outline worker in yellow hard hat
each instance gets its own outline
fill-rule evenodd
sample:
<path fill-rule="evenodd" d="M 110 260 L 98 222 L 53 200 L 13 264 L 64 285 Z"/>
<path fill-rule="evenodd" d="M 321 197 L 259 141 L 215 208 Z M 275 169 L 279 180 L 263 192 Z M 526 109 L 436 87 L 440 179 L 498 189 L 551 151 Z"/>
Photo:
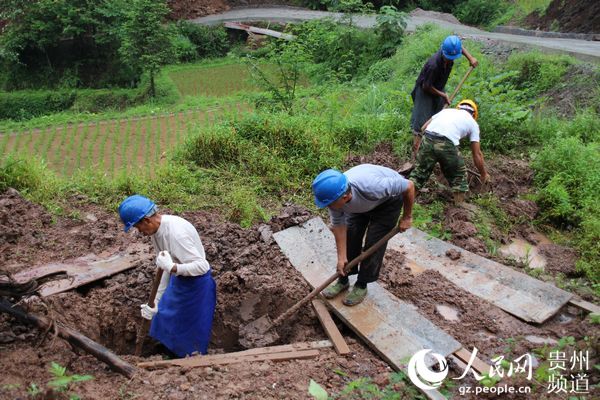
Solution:
<path fill-rule="evenodd" d="M 439 163 L 443 173 L 454 193 L 454 203 L 463 203 L 465 194 L 468 190 L 468 185 L 466 177 L 466 167 L 458 148 L 459 143 L 462 138 L 469 137 L 470 145 L 474 164 L 480 174 L 481 183 L 486 183 L 491 179 L 485 168 L 483 155 L 480 148 L 480 130 L 477 122 L 478 114 L 477 104 L 472 100 L 466 99 L 459 102 L 456 109 L 447 108 L 434 115 L 424 126 L 424 138 L 417 155 L 415 168 L 410 176 L 418 191 L 427 182 L 436 164 Z"/>

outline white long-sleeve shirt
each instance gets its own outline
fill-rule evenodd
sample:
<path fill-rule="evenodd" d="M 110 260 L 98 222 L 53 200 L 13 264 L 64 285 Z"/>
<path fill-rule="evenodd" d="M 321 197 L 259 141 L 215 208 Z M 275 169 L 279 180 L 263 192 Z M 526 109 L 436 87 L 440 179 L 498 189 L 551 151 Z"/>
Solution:
<path fill-rule="evenodd" d="M 210 270 L 210 266 L 206 259 L 204 249 L 198 233 L 194 226 L 189 222 L 181 217 L 170 215 L 162 215 L 160 225 L 156 233 L 150 237 L 157 255 L 161 251 L 168 251 L 177 267 L 176 275 L 187 276 L 197 276 L 205 274 Z M 164 273 L 157 292 L 156 303 L 157 303 L 168 286 L 170 274 Z"/>

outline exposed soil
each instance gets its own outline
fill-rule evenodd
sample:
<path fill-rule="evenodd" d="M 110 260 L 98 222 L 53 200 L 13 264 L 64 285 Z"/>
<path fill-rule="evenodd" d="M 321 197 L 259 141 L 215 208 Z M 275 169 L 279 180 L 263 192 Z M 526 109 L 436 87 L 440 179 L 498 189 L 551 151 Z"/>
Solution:
<path fill-rule="evenodd" d="M 440 20 L 455 24 L 460 24 L 460 21 L 453 15 L 449 13 L 445 13 L 436 11 L 423 10 L 423 9 L 417 7 L 412 11 L 410 12 L 410 16 L 423 17 Z"/>
<path fill-rule="evenodd" d="M 577 64 L 569 66 L 562 80 L 562 84 L 556 86 L 542 95 L 548 98 L 547 103 L 554 108 L 559 116 L 566 118 L 573 117 L 577 111 L 590 107 L 595 107 L 595 112 L 600 113 L 600 106 L 597 101 L 598 93 L 598 89 L 600 86 L 600 71 L 593 64 Z"/>
<path fill-rule="evenodd" d="M 187 19 L 192 19 L 194 18 L 212 14 L 216 14 L 230 9 L 230 6 L 226 0 L 168 0 L 167 3 L 171 11 L 170 18 L 174 20 Z"/>
<path fill-rule="evenodd" d="M 390 142 L 382 142 L 375 147 L 372 152 L 364 155 L 349 155 L 347 158 L 345 163 L 347 168 L 357 165 L 366 163 L 384 166 L 398 171 L 400 165 L 402 164 L 400 158 L 394 153 L 393 146 Z"/>
<path fill-rule="evenodd" d="M 525 24 L 531 29 L 537 29 L 547 31 L 574 32 L 579 33 L 600 33 L 600 3 L 596 0 L 579 0 L 575 1 L 553 0 L 548 6 L 543 14 L 535 12 L 529 15 L 525 20 Z"/>
<path fill-rule="evenodd" d="M 47 368 L 51 360 L 64 365 L 73 373 L 94 375 L 95 379 L 78 385 L 75 390 L 83 398 L 107 398 L 206 399 L 307 398 L 308 382 L 313 378 L 331 392 L 338 392 L 351 380 L 367 376 L 380 385 L 388 384 L 390 368 L 347 328 L 338 324 L 353 353 L 347 357 L 340 357 L 331 349 L 322 350 L 319 358 L 276 363 L 268 362 L 195 369 L 170 368 L 156 371 L 140 371 L 131 381 L 113 373 L 91 356 L 77 354 L 61 340 L 42 340 L 39 332 L 0 314 L 0 369 L 0 398 L 12 399 L 25 394 L 25 389 L 33 382 L 43 386 L 50 378 Z M 124 234 L 117 216 L 92 205 L 83 197 L 71 199 L 71 214 L 76 210 L 80 218 L 53 218 L 42 208 L 22 198 L 18 192 L 10 190 L 0 196 L 0 243 L 3 268 L 14 273 L 32 266 L 54 261 L 65 261 L 91 253 L 104 256 L 127 249 L 138 258 L 133 268 L 107 279 L 39 301 L 34 299 L 28 306 L 32 312 L 50 315 L 105 345 L 130 362 L 161 359 L 164 350 L 152 340 L 147 341 L 142 360 L 132 355 L 139 318 L 139 305 L 146 301 L 154 270 L 152 250 L 148 240 L 136 234 Z M 241 350 L 239 329 L 265 314 L 275 318 L 311 290 L 281 252 L 272 237 L 273 233 L 312 218 L 311 212 L 299 206 L 287 205 L 270 222 L 245 229 L 209 212 L 191 212 L 183 214 L 199 231 L 217 284 L 218 296 L 210 353 L 221 353 Z M 596 338 L 597 329 L 576 310 L 566 307 L 552 320 L 540 326 L 527 324 L 457 287 L 436 272 L 412 270 L 401 253 L 388 249 L 379 282 L 402 300 L 414 304 L 423 315 L 457 339 L 467 348 L 478 347 L 481 359 L 488 360 L 497 354 L 508 353 L 517 356 L 542 346 L 526 339 L 528 335 L 556 340 L 565 336 Z M 530 189 L 532 174 L 525 161 L 497 159 L 488 162 L 494 181 L 491 188 L 502 208 L 512 216 L 529 221 L 537 211 L 535 204 L 521 198 Z M 452 235 L 451 241 L 468 250 L 487 256 L 488 251 L 475 222 L 477 206 L 445 207 L 442 224 Z M 326 339 L 325 334 L 310 307 L 305 307 L 277 329 L 279 344 Z M 381 144 L 370 156 L 349 158 L 348 163 L 375 162 L 397 169 L 402 163 L 389 144 Z M 556 268 L 573 264 L 576 256 L 570 249 L 552 245 L 545 248 L 556 262 Z M 447 191 L 431 178 L 428 191 L 419 201 L 430 201 L 447 198 Z M 505 239 L 508 235 L 492 228 L 495 239 Z M 509 235 L 519 235 L 528 230 L 517 226 Z M 593 341 L 592 355 L 596 358 L 597 346 Z M 474 192 L 478 189 L 477 182 L 472 182 Z M 454 364 L 453 373 L 461 373 Z M 447 257 L 460 257 L 460 252 Z"/>
<path fill-rule="evenodd" d="M 575 268 L 575 264 L 578 258 L 578 255 L 576 251 L 567 247 L 554 244 L 543 244 L 539 246 L 540 253 L 546 258 L 547 262 L 545 268 L 546 271 L 552 273 L 553 275 L 561 273 L 568 277 L 575 277 L 579 275 Z"/>

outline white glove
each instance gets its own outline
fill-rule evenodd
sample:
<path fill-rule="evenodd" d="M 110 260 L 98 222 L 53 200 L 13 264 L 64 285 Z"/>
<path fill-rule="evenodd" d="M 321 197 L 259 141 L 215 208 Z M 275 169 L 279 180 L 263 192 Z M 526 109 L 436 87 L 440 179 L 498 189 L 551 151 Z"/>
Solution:
<path fill-rule="evenodd" d="M 150 320 L 154 319 L 152 318 L 157 314 L 158 310 L 157 306 L 156 305 L 153 309 L 147 304 L 142 304 L 140 307 L 141 311 L 141 316 L 145 319 Z"/>
<path fill-rule="evenodd" d="M 168 251 L 161 251 L 157 257 L 156 262 L 157 267 L 163 269 L 165 272 L 170 273 L 174 264 L 174 263 Z"/>

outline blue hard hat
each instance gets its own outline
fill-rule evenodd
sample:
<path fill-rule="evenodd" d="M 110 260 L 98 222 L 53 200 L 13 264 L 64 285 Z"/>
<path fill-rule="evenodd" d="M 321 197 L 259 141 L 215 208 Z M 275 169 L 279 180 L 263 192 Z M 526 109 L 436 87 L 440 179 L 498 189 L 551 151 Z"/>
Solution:
<path fill-rule="evenodd" d="M 156 205 L 149 199 L 140 195 L 132 195 L 124 200 L 119 207 L 119 214 L 121 219 L 124 224 L 124 231 L 126 232 L 148 214 L 155 209 Z"/>
<path fill-rule="evenodd" d="M 312 184 L 313 193 L 315 197 L 315 204 L 320 208 L 326 207 L 339 198 L 346 192 L 348 183 L 347 177 L 339 171 L 333 169 L 329 169 L 320 173 L 314 180 Z"/>
<path fill-rule="evenodd" d="M 442 47 L 442 52 L 444 57 L 450 60 L 454 60 L 458 58 L 462 55 L 462 45 L 461 41 L 459 37 L 455 35 L 450 35 L 443 40 Z"/>

